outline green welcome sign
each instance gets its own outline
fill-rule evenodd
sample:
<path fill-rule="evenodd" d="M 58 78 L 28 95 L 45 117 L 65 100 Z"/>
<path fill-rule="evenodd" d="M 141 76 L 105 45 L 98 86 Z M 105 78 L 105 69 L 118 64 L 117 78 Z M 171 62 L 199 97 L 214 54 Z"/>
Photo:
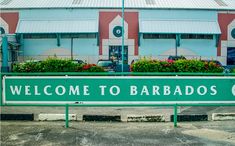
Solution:
<path fill-rule="evenodd" d="M 12 76 L 3 76 L 3 104 L 71 104 L 94 105 L 140 105 L 175 104 L 199 104 L 214 103 L 235 104 L 235 77 L 185 77 L 177 76 L 173 77 L 139 76 L 101 76 L 57 76 L 22 76 L 18 77 Z"/>

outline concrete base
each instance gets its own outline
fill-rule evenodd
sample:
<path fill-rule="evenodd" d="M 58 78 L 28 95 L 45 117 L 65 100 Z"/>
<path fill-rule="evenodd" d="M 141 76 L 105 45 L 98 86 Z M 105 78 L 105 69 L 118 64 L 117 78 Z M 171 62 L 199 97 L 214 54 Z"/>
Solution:
<path fill-rule="evenodd" d="M 213 113 L 212 116 L 212 120 L 215 121 L 224 121 L 231 120 L 235 120 L 235 113 Z"/>
<path fill-rule="evenodd" d="M 65 119 L 65 114 L 39 114 L 37 118 L 35 116 L 35 120 L 42 121 L 64 121 Z M 76 115 L 77 114 L 69 114 L 69 120 L 72 121 L 70 120 L 76 121 L 77 120 Z"/>
<path fill-rule="evenodd" d="M 165 117 L 162 115 L 127 115 L 127 122 L 165 122 Z"/>
<path fill-rule="evenodd" d="M 173 107 L 70 107 L 69 110 L 70 115 L 70 120 L 83 121 L 104 121 L 137 122 L 173 122 L 173 114 L 174 112 Z M 47 107 L 39 108 L 41 107 L 21 106 L 4 106 L 0 108 L 0 113 L 1 120 L 19 119 L 20 120 L 29 120 L 31 119 L 44 121 L 49 120 L 47 121 L 65 120 L 65 107 Z M 235 113 L 235 107 L 178 107 L 178 122 L 185 121 L 198 121 L 217 120 L 218 116 L 222 119 L 231 120 L 235 120 L 235 115 L 231 115 Z M 224 113 L 223 115 L 215 115 L 214 113 Z M 23 116 L 21 115 L 30 115 L 30 118 Z M 213 113 L 214 115 L 212 120 Z"/>

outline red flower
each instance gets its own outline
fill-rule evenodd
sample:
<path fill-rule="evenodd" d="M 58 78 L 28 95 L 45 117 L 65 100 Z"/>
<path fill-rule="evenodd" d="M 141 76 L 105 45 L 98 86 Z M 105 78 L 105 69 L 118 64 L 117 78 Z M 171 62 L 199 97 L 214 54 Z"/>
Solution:
<path fill-rule="evenodd" d="M 83 70 L 87 70 L 94 66 L 97 66 L 94 64 L 88 64 L 83 66 Z"/>
<path fill-rule="evenodd" d="M 170 60 L 172 59 L 166 61 L 169 63 L 173 63 L 174 61 L 175 60 Z"/>

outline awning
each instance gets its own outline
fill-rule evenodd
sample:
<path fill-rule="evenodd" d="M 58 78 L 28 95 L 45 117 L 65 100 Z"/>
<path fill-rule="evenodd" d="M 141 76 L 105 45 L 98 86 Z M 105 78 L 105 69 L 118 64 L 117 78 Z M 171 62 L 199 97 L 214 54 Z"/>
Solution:
<path fill-rule="evenodd" d="M 97 33 L 98 31 L 98 21 L 93 19 L 91 20 L 49 20 L 19 20 L 17 28 L 16 33 L 20 33 L 24 34 L 29 33 L 27 34 L 34 33 Z"/>
<path fill-rule="evenodd" d="M 220 28 L 218 22 L 214 21 L 203 21 L 197 20 L 199 21 L 181 20 L 146 20 L 144 21 L 140 21 L 140 33 L 151 33 L 174 34 L 221 34 Z"/>

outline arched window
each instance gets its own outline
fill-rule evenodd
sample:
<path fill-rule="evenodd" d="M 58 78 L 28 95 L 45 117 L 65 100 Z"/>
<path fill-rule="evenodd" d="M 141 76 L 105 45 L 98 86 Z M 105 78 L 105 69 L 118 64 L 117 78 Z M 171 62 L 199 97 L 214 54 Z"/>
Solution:
<path fill-rule="evenodd" d="M 0 27 L 0 30 L 1 34 L 5 34 L 5 31 L 3 27 Z"/>

